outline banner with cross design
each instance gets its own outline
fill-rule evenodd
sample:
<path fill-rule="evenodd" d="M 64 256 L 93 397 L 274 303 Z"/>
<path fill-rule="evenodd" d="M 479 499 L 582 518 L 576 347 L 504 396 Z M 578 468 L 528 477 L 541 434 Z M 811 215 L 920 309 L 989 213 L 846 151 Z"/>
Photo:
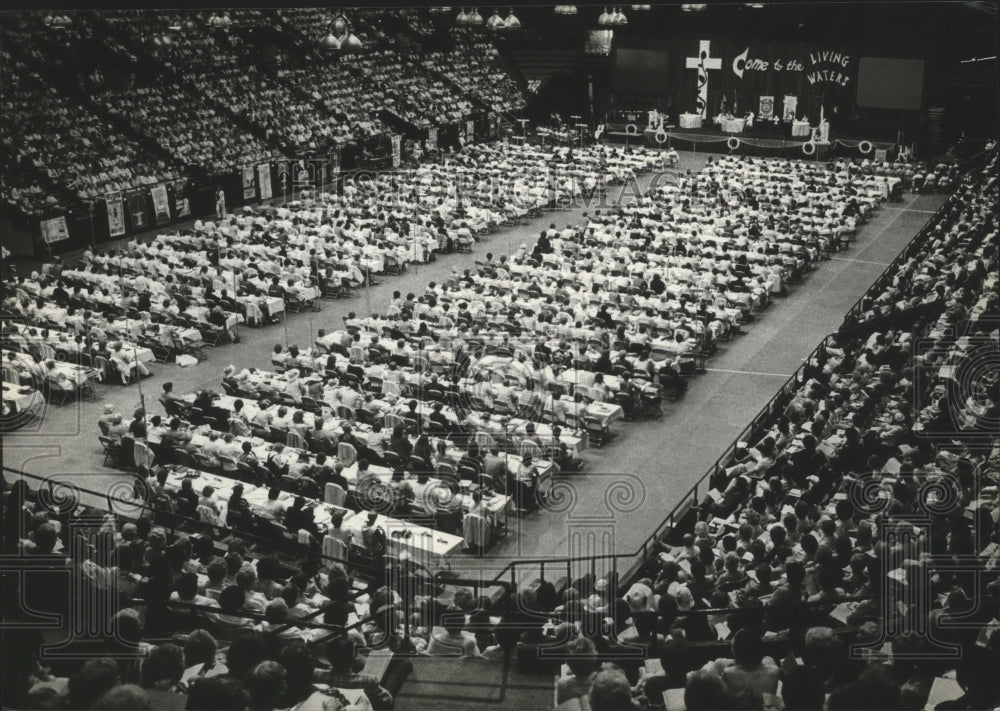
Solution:
<path fill-rule="evenodd" d="M 697 56 L 686 58 L 686 68 L 698 70 L 698 79 L 696 101 L 697 108 L 696 113 L 703 118 L 707 118 L 708 108 L 708 70 L 718 70 L 722 68 L 721 58 L 710 57 L 710 40 L 700 40 Z"/>

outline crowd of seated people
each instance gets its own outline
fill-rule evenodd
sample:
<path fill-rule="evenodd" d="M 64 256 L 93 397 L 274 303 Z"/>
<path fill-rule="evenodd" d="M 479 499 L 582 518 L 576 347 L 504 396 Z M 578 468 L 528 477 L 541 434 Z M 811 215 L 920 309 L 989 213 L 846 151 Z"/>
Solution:
<path fill-rule="evenodd" d="M 617 701 L 611 708 L 662 707 L 682 709 L 762 708 L 851 709 L 990 708 L 1000 700 L 990 677 L 1000 658 L 1000 638 L 994 625 L 1000 599 L 997 512 L 997 438 L 966 437 L 978 430 L 938 421 L 943 427 L 927 430 L 913 404 L 949 380 L 939 372 L 925 382 L 917 374 L 924 366 L 912 343 L 940 330 L 944 322 L 973 333 L 997 326 L 984 307 L 997 301 L 995 279 L 987 275 L 997 256 L 986 232 L 993 227 L 996 198 L 995 155 L 984 169 L 969 176 L 959 189 L 968 211 L 943 208 L 944 229 L 954 225 L 969 238 L 949 249 L 956 265 L 971 264 L 952 300 L 939 305 L 940 318 L 827 340 L 785 389 L 771 429 L 754 433 L 755 441 L 740 443 L 727 464 L 709 479 L 714 490 L 699 503 L 695 528 L 663 547 L 619 601 L 576 583 L 562 593 L 562 611 L 573 608 L 579 622 L 537 638 L 535 643 L 563 644 L 574 660 L 555 687 L 559 704 L 581 697 L 584 707 L 607 708 L 609 692 Z M 639 669 L 614 643 L 644 643 L 658 655 L 660 664 Z M 594 611 L 606 618 L 601 636 L 588 635 L 584 622 Z M 870 655 L 848 654 L 853 644 L 870 648 Z M 944 654 L 946 644 L 962 650 L 956 655 Z M 913 528 L 914 515 L 924 522 L 919 532 Z M 996 415 L 980 412 L 984 424 Z"/>
<path fill-rule="evenodd" d="M 270 159 L 276 152 L 261 140 L 240 128 L 214 107 L 171 82 L 154 83 L 136 86 L 126 90 L 108 89 L 95 97 L 108 113 L 129 122 L 135 129 L 162 145 L 182 164 L 202 166 L 211 171 L 226 171 L 237 165 Z"/>
<path fill-rule="evenodd" d="M 988 248 L 988 241 L 983 244 L 984 236 L 989 236 L 991 226 L 987 218 L 994 206 L 990 205 L 986 196 L 975 193 L 973 182 L 979 175 L 969 175 L 958 185 L 946 204 L 931 219 L 904 254 L 894 262 L 894 268 L 880 280 L 881 288 L 869 292 L 860 304 L 860 308 L 849 315 L 849 322 L 862 322 L 901 313 L 921 305 L 956 298 L 956 289 L 963 286 L 981 263 L 960 261 L 953 258 L 954 250 L 965 249 L 968 242 Z M 969 255 L 981 259 L 983 255 Z"/>
<path fill-rule="evenodd" d="M 280 140 L 289 144 L 289 151 L 297 148 L 324 151 L 343 138 L 343 128 L 313 105 L 306 95 L 279 81 L 273 81 L 256 70 L 250 72 L 244 67 L 233 67 L 226 70 L 217 70 L 205 75 L 199 75 L 196 80 L 205 95 L 239 115 L 245 116 L 263 128 L 268 138 Z"/>
<path fill-rule="evenodd" d="M 614 418 L 658 411 L 663 388 L 683 390 L 683 372 L 710 340 L 728 335 L 782 287 L 780 242 L 792 240 L 787 214 L 777 208 L 763 217 L 746 206 L 736 217 L 740 226 L 733 229 L 718 215 L 718 183 L 742 179 L 740 190 L 747 198 L 767 198 L 770 184 L 760 176 L 760 164 L 730 165 L 728 173 L 713 166 L 681 189 L 661 192 L 605 218 L 598 213 L 584 227 L 546 230 L 530 254 L 524 245 L 509 258 L 487 259 L 476 272 L 454 273 L 443 285 L 431 284 L 421 296 L 395 297 L 386 315 L 347 321 L 348 331 L 321 335 L 313 348 L 274 359 L 282 374 L 246 371 L 232 376 L 227 389 L 240 394 L 251 418 L 263 413 L 268 428 L 281 421 L 280 434 L 301 429 L 302 445 L 309 445 L 318 419 L 326 448 L 349 434 L 349 444 L 361 443 L 366 461 L 383 464 L 384 453 L 369 454 L 370 425 L 383 424 L 388 432 L 408 416 L 437 416 L 425 464 L 435 472 L 451 444 L 448 436 L 477 437 L 489 449 L 496 441 L 497 429 L 491 415 L 521 418 L 515 440 L 500 447 L 535 456 L 555 444 L 559 464 L 573 466 L 582 432 L 602 440 Z M 785 208 L 819 216 L 814 224 L 796 226 L 799 252 L 790 253 L 790 269 L 802 269 L 822 252 L 837 248 L 843 223 L 821 221 L 829 200 L 786 202 Z M 687 278 L 646 262 L 650 255 L 684 253 L 683 260 L 695 259 L 700 235 L 733 251 L 702 253 L 713 266 L 705 288 L 716 288 L 722 304 L 690 301 L 687 284 L 695 273 L 689 266 Z M 776 272 L 765 269 L 759 281 L 740 288 L 751 272 L 745 255 L 757 246 L 752 233 L 760 219 L 768 219 L 761 257 L 773 243 Z M 687 201 L 686 214 L 710 217 L 686 238 L 679 224 L 692 217 L 674 217 L 669 208 Z M 632 274 L 610 271 L 597 265 L 605 242 L 619 261 L 629 264 Z M 513 370 L 528 369 L 526 374 L 501 373 L 499 378 L 478 363 L 484 355 L 499 358 Z M 774 186 L 800 179 L 794 163 L 768 171 Z M 734 260 L 736 271 L 722 282 L 720 260 Z M 623 244 L 619 231 L 630 224 L 635 245 Z M 231 421 L 233 403 L 220 408 L 220 423 Z M 388 346 L 379 344 L 379 335 L 390 337 Z M 742 261 L 736 252 L 741 241 L 745 250 Z M 545 286 L 556 287 L 553 295 L 545 296 Z M 448 467 L 465 458 L 458 453 Z"/>
<path fill-rule="evenodd" d="M 766 708 L 923 708 L 945 675 L 955 672 L 958 688 L 936 708 L 990 708 L 999 702 L 993 677 L 1000 653 L 1000 639 L 989 623 L 998 608 L 997 438 L 963 440 L 963 431 L 934 430 L 946 438 L 923 437 L 914 406 L 929 390 L 912 344 L 953 325 L 975 336 L 994 337 L 996 297 L 994 227 L 996 198 L 996 156 L 959 188 L 969 210 L 944 209 L 943 233 L 955 226 L 966 237 L 949 247 L 963 272 L 933 318 L 827 339 L 785 389 L 769 430 L 755 432 L 711 478 L 712 492 L 698 505 L 693 530 L 665 543 L 626 589 L 613 577 L 584 576 L 561 589 L 544 580 L 520 592 L 514 607 L 495 617 L 489 601 L 459 589 L 447 606 L 419 599 L 404 616 L 398 591 L 378 587 L 371 595 L 367 609 L 384 610 L 329 653 L 330 670 L 317 673 L 288 628 L 292 609 L 307 615 L 313 565 L 275 592 L 286 576 L 262 559 L 247 567 L 244 546 L 237 540 L 220 560 L 203 543 L 185 542 L 142 518 L 137 526 L 106 520 L 106 537 L 136 544 L 98 547 L 114 557 L 82 561 L 79 574 L 137 592 L 204 602 L 217 590 L 219 611 L 207 603 L 209 632 L 194 634 L 192 661 L 208 662 L 211 637 L 250 627 L 263 643 L 233 643 L 225 657 L 227 689 L 264 706 L 307 698 L 317 680 L 339 689 L 362 688 L 372 705 L 388 701 L 377 683 L 352 675 L 353 644 L 389 643 L 394 650 L 495 659 L 513 652 L 524 669 L 551 671 L 539 648 L 558 646 L 571 657 L 555 689 L 557 702 L 604 710 L 661 705 L 666 695 L 689 709 Z M 433 284 L 426 294 L 395 299 L 389 318 L 348 323 L 347 335 L 319 333 L 316 348 L 330 351 L 323 372 L 338 374 L 315 390 L 309 378 L 297 382 L 288 371 L 318 367 L 316 352 L 277 353 L 283 391 L 296 401 L 345 402 L 343 385 L 377 379 L 366 367 L 381 364 L 383 390 L 393 370 L 405 374 L 422 355 L 382 345 L 363 327 L 389 325 L 390 337 L 407 322 L 428 340 L 453 306 Z M 138 662 L 126 669 L 109 669 L 81 706 L 108 707 L 105 691 L 142 700 L 144 691 L 116 686 L 132 679 L 148 694 L 179 687 L 186 663 L 157 666 L 178 652 L 143 647 L 141 636 L 164 622 L 140 609 L 119 616 Z M 58 558 L 74 509 L 63 507 L 54 515 L 27 501 L 26 488 L 15 486 L 5 501 L 4 548 Z M 351 586 L 338 566 L 327 566 L 314 591 L 327 591 L 318 605 L 341 601 Z M 227 371 L 224 380 L 237 392 L 261 381 L 256 373 Z M 182 490 L 168 495 L 210 505 L 214 492 Z M 125 431 L 168 439 L 161 422 Z M 27 659 L 22 689 L 45 678 Z M 452 277 L 455 294 L 476 282 L 471 273 Z M 324 619 L 344 620 L 345 605 L 325 607 Z M 295 684 L 287 681 L 294 659 L 307 670 Z M 933 389 L 948 381 L 935 355 Z M 853 644 L 873 648 L 869 660 L 848 653 Z M 217 690 L 194 681 L 188 699 Z M 487 275 L 504 267 L 488 258 L 480 270 Z M 940 654 L 939 644 L 958 645 L 958 657 Z M 940 353 L 962 358 L 953 338 Z M 288 407 L 289 432 L 301 425 Z M 58 606 L 51 593 L 31 597 Z M 645 645 L 645 654 L 633 655 L 627 645 Z M 933 635 L 913 633 L 926 621 Z M 922 530 L 914 530 L 914 514 L 922 514 Z M 462 316 L 464 339 L 472 320 Z M 977 567 L 950 564 L 975 559 Z M 123 428 L 112 412 L 110 428 Z M 372 362 L 385 350 L 386 363 Z M 200 400 L 211 411 L 211 395 Z M 882 629 L 904 630 L 884 637 Z"/>
<path fill-rule="evenodd" d="M 60 198 L 88 201 L 112 191 L 119 191 L 175 177 L 177 165 L 151 154 L 128 137 L 115 130 L 98 116 L 61 92 L 24 59 L 36 65 L 46 56 L 31 40 L 37 32 L 44 31 L 40 24 L 36 27 L 19 15 L 19 21 L 4 25 L 5 46 L 2 57 L 3 111 L 12 119 L 4 124 L 2 138 L 9 160 L 5 162 L 4 191 L 25 215 L 69 206 Z"/>
<path fill-rule="evenodd" d="M 35 498 L 23 481 L 4 481 L 2 548 L 5 554 L 31 554 L 35 560 L 51 560 L 54 569 L 13 579 L 4 573 L 5 591 L 33 599 L 32 612 L 72 614 L 69 589 L 87 589 L 108 602 L 111 612 L 103 633 L 68 640 L 84 655 L 54 664 L 39 664 L 40 632 L 4 637 L 5 659 L 18 647 L 24 658 L 4 681 L 3 704 L 21 708 L 162 708 L 164 704 L 191 709 L 292 708 L 310 699 L 328 708 L 390 709 L 411 664 L 404 658 L 393 658 L 428 646 L 428 640 L 399 634 L 396 625 L 405 601 L 392 584 L 406 594 L 406 609 L 427 611 L 423 619 L 438 626 L 446 606 L 436 603 L 428 586 L 400 586 L 389 564 L 384 570 L 366 570 L 365 580 L 338 561 L 310 555 L 289 561 L 288 551 L 257 539 L 230 538 L 221 546 L 204 530 L 188 530 L 147 517 L 118 517 L 80 505 L 75 498 L 56 509 L 44 498 Z M 18 612 L 6 594 L 5 620 L 28 620 L 32 613 Z M 433 626 L 427 636 L 446 634 L 443 627 Z"/>
<path fill-rule="evenodd" d="M 464 91 L 481 101 L 493 111 L 509 113 L 524 109 L 526 102 L 516 82 L 503 67 L 499 59 L 499 52 L 485 33 L 469 28 L 455 27 L 452 32 L 456 48 L 450 52 L 433 52 L 426 55 L 422 61 L 423 66 L 448 78 Z"/>
<path fill-rule="evenodd" d="M 326 71 L 318 72 L 303 68 L 291 68 L 284 71 L 281 75 L 323 104 L 329 112 L 337 140 L 343 143 L 388 133 L 389 129 L 378 115 L 384 100 L 384 88 L 378 85 L 366 85 L 350 70 L 352 58 L 346 57 L 341 60 L 346 71 Z"/>
<path fill-rule="evenodd" d="M 171 179 L 178 175 L 179 166 L 151 155 L 131 139 L 116 132 L 96 115 L 76 104 L 49 85 L 35 72 L 28 70 L 16 75 L 4 73 L 2 110 L 11 119 L 4 124 L 4 140 L 10 160 L 27 163 L 46 174 L 52 181 L 65 183 L 82 201 L 89 201 L 115 191 L 122 191 Z"/>
<path fill-rule="evenodd" d="M 218 69 L 231 68 L 238 63 L 239 49 L 243 40 L 238 34 L 225 31 L 222 27 L 207 24 L 208 13 L 174 12 L 166 11 L 154 13 L 146 13 L 134 10 L 120 10 L 101 13 L 102 17 L 114 27 L 128 30 L 138 42 L 151 51 L 152 55 L 172 69 L 187 71 L 196 67 Z"/>
<path fill-rule="evenodd" d="M 4 311 L 47 333 L 32 336 L 49 348 L 68 350 L 85 366 L 96 365 L 113 380 L 115 372 L 100 363 L 117 364 L 110 355 L 120 349 L 127 355 L 137 347 L 164 361 L 184 352 L 199 355 L 199 347 L 237 340 L 239 322 L 260 325 L 280 319 L 285 310 L 301 310 L 321 294 L 338 297 L 370 281 L 372 274 L 395 273 L 413 261 L 427 261 L 436 252 L 472 245 L 477 236 L 510 220 L 551 204 L 555 198 L 545 174 L 519 180 L 517 190 L 536 190 L 530 196 L 490 189 L 462 205 L 459 184 L 475 185 L 474 178 L 493 179 L 488 158 L 525 173 L 554 155 L 516 146 L 501 145 L 470 150 L 470 158 L 447 165 L 429 164 L 417 171 L 381 177 L 379 185 L 348 184 L 343 196 L 323 195 L 276 208 L 249 210 L 216 223 L 196 223 L 193 233 L 161 235 L 151 243 L 132 242 L 119 252 L 85 250 L 79 266 L 68 270 L 58 259 L 39 273 L 9 278 L 5 283 Z M 612 153 L 601 163 L 584 151 L 572 159 L 595 182 L 621 174 L 633 157 Z M 140 362 L 127 366 L 126 380 L 142 367 Z M 415 240 L 408 220 L 416 220 L 421 229 Z M 578 188 L 568 183 L 563 189 L 570 198 Z M 117 341 L 125 344 L 122 349 L 111 348 Z"/>
<path fill-rule="evenodd" d="M 4 164 L 3 192 L 6 200 L 26 214 L 63 210 L 76 199 L 91 200 L 111 192 L 165 182 L 186 166 L 199 165 L 213 172 L 274 157 L 277 147 L 321 149 L 390 132 L 379 114 L 385 108 L 418 127 L 460 122 L 474 111 L 469 95 L 504 109 L 523 104 L 516 87 L 495 59 L 491 43 L 482 38 L 461 43 L 455 53 L 436 53 L 434 71 L 404 59 L 373 16 L 352 11 L 352 30 L 365 43 L 365 52 L 340 56 L 337 63 L 310 54 L 303 64 L 290 61 L 278 43 L 271 62 L 256 56 L 251 36 L 255 28 L 274 27 L 261 10 L 231 11 L 229 22 L 210 21 L 209 13 L 113 11 L 80 15 L 56 36 L 35 16 L 18 17 L 4 26 L 4 111 L 24 119 L 6 123 L 3 140 L 18 162 Z M 75 76 L 79 90 L 90 95 L 99 108 L 95 114 L 62 93 L 54 79 L 41 74 L 54 52 Z M 337 14 L 326 10 L 281 10 L 279 32 L 289 28 L 310 37 L 318 21 L 331 23 Z M 119 131 L 109 129 L 103 114 L 126 121 L 138 136 L 158 144 L 171 158 L 156 155 Z M 478 67 L 454 87 L 457 65 L 468 60 Z M 267 141 L 244 130 L 228 111 L 257 125 Z M 140 64 L 151 58 L 163 63 L 164 71 L 152 73 Z M 105 81 L 104 72 L 113 72 L 116 81 Z M 173 76 L 190 83 L 183 88 Z M 34 118 L 45 116 L 44 127 Z"/>
<path fill-rule="evenodd" d="M 356 69 L 362 78 L 366 91 L 376 85 L 381 94 L 379 106 L 392 111 L 410 123 L 419 126 L 431 125 L 436 126 L 461 121 L 473 112 L 472 104 L 444 81 L 426 73 L 417 66 L 405 61 L 395 50 L 384 49 L 346 57 L 340 62 Z"/>

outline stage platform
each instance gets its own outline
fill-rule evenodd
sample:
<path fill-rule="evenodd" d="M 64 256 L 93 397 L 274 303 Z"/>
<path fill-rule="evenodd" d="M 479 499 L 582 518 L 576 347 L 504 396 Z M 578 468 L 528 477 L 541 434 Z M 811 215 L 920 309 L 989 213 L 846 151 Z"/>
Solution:
<path fill-rule="evenodd" d="M 634 132 L 613 130 L 606 132 L 603 137 L 605 141 L 635 145 L 640 143 L 652 147 L 674 148 L 688 151 L 823 160 L 830 157 L 849 157 L 868 158 L 872 160 L 889 160 L 888 154 L 895 146 L 893 142 L 878 141 L 860 137 L 839 136 L 831 135 L 829 142 L 812 142 L 809 137 L 790 137 L 790 127 L 782 125 L 779 132 L 770 126 L 757 128 L 739 133 L 727 133 L 716 127 L 686 129 L 673 126 L 664 128 L 662 133 L 645 129 Z"/>

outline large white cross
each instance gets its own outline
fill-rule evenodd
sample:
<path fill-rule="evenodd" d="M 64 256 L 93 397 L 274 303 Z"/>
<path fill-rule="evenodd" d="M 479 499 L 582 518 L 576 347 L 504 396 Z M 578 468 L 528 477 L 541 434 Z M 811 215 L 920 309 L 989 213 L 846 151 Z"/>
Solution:
<path fill-rule="evenodd" d="M 697 103 L 698 113 L 703 119 L 707 117 L 708 82 L 708 70 L 721 69 L 721 58 L 710 58 L 710 40 L 700 40 L 698 56 L 686 58 L 686 69 L 698 69 L 698 86 Z"/>

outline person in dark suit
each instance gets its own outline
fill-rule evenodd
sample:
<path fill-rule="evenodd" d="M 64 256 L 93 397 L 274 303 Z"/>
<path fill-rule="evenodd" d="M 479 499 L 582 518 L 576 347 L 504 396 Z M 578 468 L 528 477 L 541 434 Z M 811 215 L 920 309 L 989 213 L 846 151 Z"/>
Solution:
<path fill-rule="evenodd" d="M 296 496 L 291 507 L 286 510 L 284 524 L 289 531 L 296 532 L 300 530 L 305 530 L 318 541 L 321 537 L 318 527 L 314 519 L 314 509 L 305 507 L 305 499 L 301 496 Z"/>

